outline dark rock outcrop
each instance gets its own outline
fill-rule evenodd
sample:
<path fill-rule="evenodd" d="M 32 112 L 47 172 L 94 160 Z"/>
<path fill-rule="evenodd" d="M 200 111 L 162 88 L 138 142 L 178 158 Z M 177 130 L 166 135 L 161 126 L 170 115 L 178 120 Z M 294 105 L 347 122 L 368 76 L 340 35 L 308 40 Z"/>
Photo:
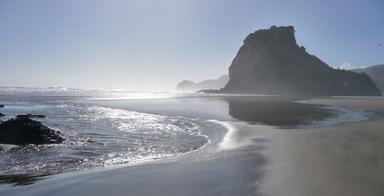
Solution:
<path fill-rule="evenodd" d="M 6 116 L 2 113 L 0 113 L 0 117 L 3 117 Z"/>
<path fill-rule="evenodd" d="M 0 124 L 0 143 L 7 144 L 21 145 L 32 144 L 52 144 L 61 143 L 65 140 L 60 132 L 49 128 L 37 121 L 32 120 L 28 118 L 14 118 L 16 119 L 11 119 Z"/>
<path fill-rule="evenodd" d="M 4 108 L 4 105 L 2 104 L 0 104 L 0 108 Z"/>
<path fill-rule="evenodd" d="M 225 86 L 229 79 L 228 75 L 222 75 L 222 76 L 216 79 L 212 79 L 206 80 L 199 82 L 196 83 L 192 81 L 186 80 L 183 81 L 177 84 L 176 90 L 181 91 L 198 91 L 204 89 L 208 89 L 217 90 L 222 88 Z"/>
<path fill-rule="evenodd" d="M 18 115 L 15 117 L 20 118 L 45 118 L 46 116 L 38 114 L 34 114 L 28 113 L 29 114 L 22 115 Z"/>
<path fill-rule="evenodd" d="M 290 95 L 305 95 L 318 96 L 341 95 L 382 95 L 369 76 L 363 73 L 357 73 L 350 71 L 340 70 L 332 68 L 316 57 L 307 53 L 304 47 L 297 45 L 294 34 L 295 32 L 294 27 L 290 26 L 284 27 L 276 27 L 274 26 L 269 29 L 259 30 L 247 36 L 243 45 L 238 52 L 229 69 L 229 80 L 226 86 L 219 92 L 230 93 L 248 93 L 267 94 Z"/>
<path fill-rule="evenodd" d="M 383 93 L 384 91 L 384 64 L 380 64 L 382 65 L 378 65 L 370 66 L 365 68 L 355 69 L 351 71 L 354 71 L 360 73 L 365 73 L 370 76 L 377 86 Z"/>

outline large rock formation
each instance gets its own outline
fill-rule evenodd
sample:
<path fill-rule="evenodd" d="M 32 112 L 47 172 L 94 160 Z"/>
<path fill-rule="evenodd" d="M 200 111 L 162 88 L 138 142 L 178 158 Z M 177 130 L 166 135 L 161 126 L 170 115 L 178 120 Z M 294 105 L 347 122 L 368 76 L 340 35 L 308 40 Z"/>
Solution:
<path fill-rule="evenodd" d="M 228 75 L 222 75 L 222 76 L 216 79 L 210 79 L 195 83 L 195 82 L 187 80 L 185 80 L 177 84 L 176 90 L 181 91 L 198 91 L 203 89 L 207 89 L 216 90 L 223 88 L 225 86 L 229 79 Z"/>
<path fill-rule="evenodd" d="M 370 76 L 377 86 L 383 93 L 384 91 L 384 64 L 380 64 L 382 65 L 378 65 L 370 66 L 365 68 L 355 69 L 351 71 L 354 71 L 360 73 L 365 73 Z"/>
<path fill-rule="evenodd" d="M 50 144 L 61 143 L 65 140 L 60 132 L 51 129 L 45 126 L 39 122 L 32 120 L 28 118 L 20 118 L 11 119 L 0 124 L 0 143 L 5 144 L 21 145 L 32 144 Z"/>
<path fill-rule="evenodd" d="M 294 27 L 290 26 L 284 27 L 273 27 L 266 29 L 259 30 L 247 36 L 243 45 L 238 52 L 229 69 L 229 83 L 219 92 L 236 93 L 280 94 L 301 95 L 382 95 L 369 76 L 363 73 L 357 73 L 349 71 L 333 69 L 316 57 L 307 53 L 304 47 L 297 45 L 294 34 L 295 32 Z"/>

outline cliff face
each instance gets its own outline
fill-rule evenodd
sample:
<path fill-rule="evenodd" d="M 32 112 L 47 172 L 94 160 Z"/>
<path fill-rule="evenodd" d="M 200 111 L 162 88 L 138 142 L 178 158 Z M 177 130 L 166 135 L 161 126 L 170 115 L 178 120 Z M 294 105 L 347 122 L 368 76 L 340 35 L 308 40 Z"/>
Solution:
<path fill-rule="evenodd" d="M 365 68 L 357 69 L 352 70 L 359 73 L 365 73 L 370 76 L 377 86 L 383 93 L 384 91 L 384 64 L 380 65 L 378 65 L 370 66 Z"/>
<path fill-rule="evenodd" d="M 177 84 L 176 90 L 181 91 L 198 91 L 203 89 L 207 89 L 216 90 L 223 88 L 229 80 L 228 75 L 222 75 L 222 76 L 216 79 L 212 79 L 206 80 L 199 82 L 196 83 L 188 80 L 185 80 Z"/>
<path fill-rule="evenodd" d="M 274 26 L 269 29 L 259 30 L 247 36 L 243 45 L 238 52 L 229 69 L 229 80 L 227 84 L 221 91 L 231 93 L 245 93 L 299 95 L 381 95 L 379 91 L 369 76 L 363 73 L 357 73 L 349 71 L 333 69 L 316 57 L 307 53 L 304 47 L 299 47 L 296 42 L 294 34 L 295 32 L 294 27 L 290 26 L 286 27 L 276 27 Z"/>

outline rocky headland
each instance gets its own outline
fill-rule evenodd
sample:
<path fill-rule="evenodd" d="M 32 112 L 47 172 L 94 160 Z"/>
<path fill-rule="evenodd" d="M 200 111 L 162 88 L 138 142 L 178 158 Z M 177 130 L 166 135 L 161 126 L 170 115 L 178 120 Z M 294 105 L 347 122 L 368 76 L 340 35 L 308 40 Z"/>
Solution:
<path fill-rule="evenodd" d="M 220 90 L 216 91 L 209 90 L 204 92 L 235 93 L 249 93 L 264 94 L 287 95 L 326 96 L 338 95 L 373 96 L 378 96 L 382 94 L 370 77 L 364 73 L 358 73 L 351 71 L 341 70 L 332 68 L 315 56 L 308 53 L 304 47 L 297 44 L 295 37 L 295 30 L 293 26 L 285 26 L 279 27 L 273 26 L 269 29 L 262 29 L 248 35 L 229 68 L 229 80 L 225 87 Z"/>

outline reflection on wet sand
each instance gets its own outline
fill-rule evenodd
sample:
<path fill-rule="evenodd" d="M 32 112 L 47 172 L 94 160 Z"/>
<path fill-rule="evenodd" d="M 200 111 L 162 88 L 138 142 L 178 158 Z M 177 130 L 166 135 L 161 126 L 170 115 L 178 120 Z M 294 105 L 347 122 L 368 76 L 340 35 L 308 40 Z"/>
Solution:
<path fill-rule="evenodd" d="M 276 96 L 249 96 L 247 97 L 227 97 L 224 99 L 228 102 L 229 108 L 229 113 L 233 118 L 253 124 L 262 124 L 275 126 L 288 127 L 303 125 L 316 121 L 323 120 L 330 117 L 334 114 L 332 110 L 319 106 L 320 105 L 305 104 L 294 102 L 299 98 Z"/>

